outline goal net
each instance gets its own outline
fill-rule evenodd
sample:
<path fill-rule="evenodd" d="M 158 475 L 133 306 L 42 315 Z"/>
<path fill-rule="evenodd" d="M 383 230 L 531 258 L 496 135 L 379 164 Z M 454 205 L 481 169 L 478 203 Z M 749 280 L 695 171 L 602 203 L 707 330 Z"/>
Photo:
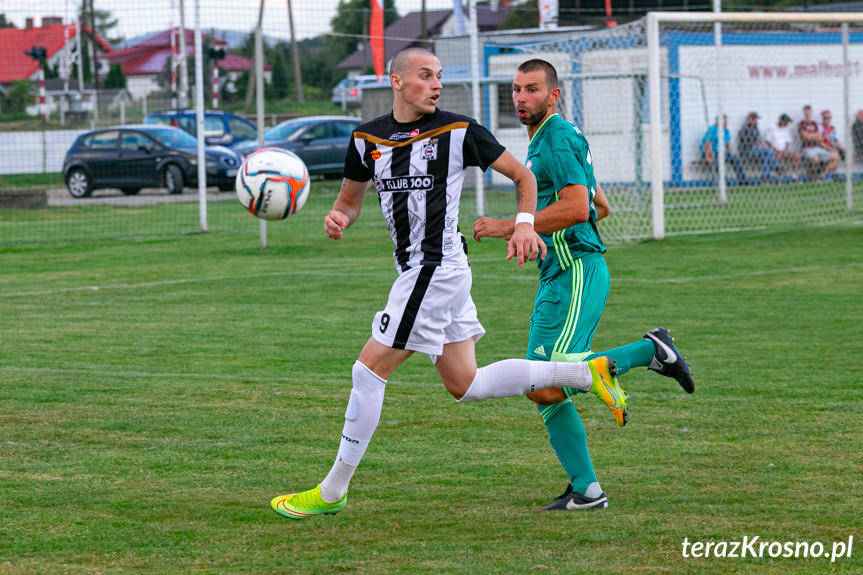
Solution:
<path fill-rule="evenodd" d="M 534 56 L 553 62 L 561 78 L 561 114 L 580 128 L 590 143 L 597 179 L 611 202 L 614 215 L 602 224 L 603 236 L 609 241 L 756 228 L 772 225 L 825 224 L 848 218 L 861 191 L 863 132 L 863 112 L 857 120 L 858 108 L 863 108 L 863 18 L 856 14 L 654 13 L 641 21 L 600 31 L 567 30 L 528 43 L 516 34 L 484 42 L 487 76 L 483 81 L 484 122 L 518 158 L 525 159 L 528 142 L 524 127 L 519 125 L 512 106 L 510 84 L 518 63 Z M 511 212 L 512 195 L 499 189 L 505 182 L 489 175 L 484 208 L 491 215 Z M 804 115 L 804 106 L 809 106 L 810 121 Z"/>

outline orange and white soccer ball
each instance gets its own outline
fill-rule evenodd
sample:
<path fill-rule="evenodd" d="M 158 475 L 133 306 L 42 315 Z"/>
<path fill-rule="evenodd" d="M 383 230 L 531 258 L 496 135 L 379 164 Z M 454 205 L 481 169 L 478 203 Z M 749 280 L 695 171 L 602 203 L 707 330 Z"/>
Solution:
<path fill-rule="evenodd" d="M 239 200 L 249 213 L 266 220 L 281 220 L 299 211 L 307 200 L 310 187 L 308 170 L 304 163 L 295 153 L 279 148 L 262 148 L 247 156 L 236 176 L 235 189 Z"/>

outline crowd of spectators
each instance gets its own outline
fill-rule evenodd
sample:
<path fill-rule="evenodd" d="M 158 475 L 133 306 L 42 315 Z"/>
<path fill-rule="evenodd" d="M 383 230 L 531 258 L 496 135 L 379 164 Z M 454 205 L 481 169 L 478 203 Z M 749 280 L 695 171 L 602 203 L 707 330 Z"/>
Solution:
<path fill-rule="evenodd" d="M 759 114 L 754 111 L 750 112 L 737 135 L 737 154 L 732 151 L 727 116 L 723 116 L 723 141 L 726 161 L 734 170 L 739 184 L 775 182 L 789 180 L 825 180 L 833 177 L 840 162 L 845 159 L 846 151 L 837 134 L 830 110 L 822 110 L 820 124 L 814 120 L 812 106 L 806 105 L 803 109 L 803 117 L 794 131 L 792 127 L 792 119 L 786 112 L 780 115 L 776 124 L 769 127 L 762 133 L 758 126 Z M 716 124 L 708 128 L 701 141 L 701 155 L 703 163 L 715 170 L 719 140 Z M 863 159 L 863 110 L 859 110 L 851 129 L 855 155 L 858 161 Z M 759 173 L 760 178 L 749 178 L 746 174 L 746 168 Z"/>

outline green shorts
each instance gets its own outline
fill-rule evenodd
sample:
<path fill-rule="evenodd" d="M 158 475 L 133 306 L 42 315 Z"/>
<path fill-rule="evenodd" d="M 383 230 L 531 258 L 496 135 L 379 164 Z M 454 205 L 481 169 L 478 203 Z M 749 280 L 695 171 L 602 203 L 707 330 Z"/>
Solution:
<path fill-rule="evenodd" d="M 547 280 L 540 280 L 532 315 L 526 359 L 553 361 L 579 361 L 589 355 L 591 342 L 606 302 L 610 287 L 609 271 L 602 254 L 594 253 L 575 260 L 574 265 Z"/>

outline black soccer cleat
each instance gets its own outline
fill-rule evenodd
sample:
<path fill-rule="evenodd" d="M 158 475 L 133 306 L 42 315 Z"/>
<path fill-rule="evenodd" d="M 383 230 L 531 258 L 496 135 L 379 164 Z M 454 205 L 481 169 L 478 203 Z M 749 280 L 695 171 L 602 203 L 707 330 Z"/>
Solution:
<path fill-rule="evenodd" d="M 544 511 L 565 510 L 578 510 L 608 508 L 608 501 L 606 493 L 602 492 L 597 498 L 589 498 L 572 490 L 572 484 L 569 483 L 564 493 L 559 496 L 548 506 L 540 509 Z"/>
<path fill-rule="evenodd" d="M 667 377 L 674 378 L 685 391 L 690 394 L 694 392 L 694 380 L 689 366 L 685 358 L 678 352 L 668 331 L 662 326 L 651 330 L 642 337 L 654 343 L 656 353 L 647 368 Z"/>

